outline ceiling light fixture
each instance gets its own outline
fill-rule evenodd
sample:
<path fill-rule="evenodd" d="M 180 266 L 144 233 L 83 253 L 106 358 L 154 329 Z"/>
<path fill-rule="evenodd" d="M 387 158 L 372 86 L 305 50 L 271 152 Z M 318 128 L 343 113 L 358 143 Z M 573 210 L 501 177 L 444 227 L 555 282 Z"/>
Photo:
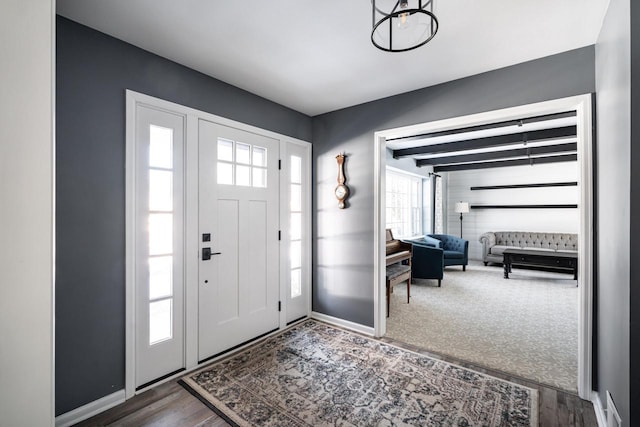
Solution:
<path fill-rule="evenodd" d="M 405 52 L 422 46 L 430 41 L 436 34 L 439 26 L 437 18 L 433 13 L 433 0 L 372 0 L 372 23 L 371 42 L 379 49 L 389 52 Z"/>

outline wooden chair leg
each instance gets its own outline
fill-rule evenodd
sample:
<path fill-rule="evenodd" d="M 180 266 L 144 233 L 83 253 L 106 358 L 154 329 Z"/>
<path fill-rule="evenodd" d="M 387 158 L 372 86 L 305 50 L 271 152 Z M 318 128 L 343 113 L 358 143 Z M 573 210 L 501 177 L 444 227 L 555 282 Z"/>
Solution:
<path fill-rule="evenodd" d="M 438 279 L 438 287 L 441 287 L 441 279 Z"/>
<path fill-rule="evenodd" d="M 389 281 L 387 281 L 386 286 L 386 299 L 387 309 L 387 313 L 386 317 L 389 317 L 390 307 L 390 289 L 391 287 Z"/>
<path fill-rule="evenodd" d="M 463 265 L 463 271 L 466 271 L 466 265 Z"/>
<path fill-rule="evenodd" d="M 410 299 L 410 292 L 411 278 L 411 274 L 407 282 L 407 302 L 409 305 Z"/>

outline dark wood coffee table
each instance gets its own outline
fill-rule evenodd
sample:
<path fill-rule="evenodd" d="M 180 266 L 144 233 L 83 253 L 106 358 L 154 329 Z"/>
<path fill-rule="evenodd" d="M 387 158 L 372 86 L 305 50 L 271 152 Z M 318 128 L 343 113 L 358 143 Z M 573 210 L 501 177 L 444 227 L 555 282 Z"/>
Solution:
<path fill-rule="evenodd" d="M 508 280 L 512 265 L 543 267 L 548 267 L 566 270 L 570 270 L 574 276 L 574 280 L 577 280 L 578 260 L 577 253 L 541 251 L 522 249 L 506 249 L 503 254 L 504 278 Z"/>

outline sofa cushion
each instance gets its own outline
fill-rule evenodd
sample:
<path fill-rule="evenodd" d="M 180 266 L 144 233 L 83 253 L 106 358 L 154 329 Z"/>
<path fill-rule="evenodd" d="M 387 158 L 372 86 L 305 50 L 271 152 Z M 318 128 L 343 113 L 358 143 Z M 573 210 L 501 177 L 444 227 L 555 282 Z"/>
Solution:
<path fill-rule="evenodd" d="M 534 251 L 547 252 L 554 252 L 554 250 L 546 248 L 528 247 L 507 246 L 501 245 L 497 245 L 490 248 L 490 253 L 493 255 L 502 255 L 506 249 L 521 249 Z"/>
<path fill-rule="evenodd" d="M 493 255 L 502 255 L 505 249 L 519 249 L 519 247 L 513 246 L 500 245 L 496 245 L 490 248 L 490 253 Z"/>

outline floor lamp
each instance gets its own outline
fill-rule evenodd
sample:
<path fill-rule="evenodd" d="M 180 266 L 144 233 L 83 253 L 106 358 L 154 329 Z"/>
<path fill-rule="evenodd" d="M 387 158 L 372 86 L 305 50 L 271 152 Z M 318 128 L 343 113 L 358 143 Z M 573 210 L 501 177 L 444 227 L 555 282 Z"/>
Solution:
<path fill-rule="evenodd" d="M 455 212 L 460 214 L 460 236 L 462 239 L 462 229 L 463 213 L 468 213 L 469 211 L 469 203 L 467 202 L 457 202 L 455 205 Z"/>

